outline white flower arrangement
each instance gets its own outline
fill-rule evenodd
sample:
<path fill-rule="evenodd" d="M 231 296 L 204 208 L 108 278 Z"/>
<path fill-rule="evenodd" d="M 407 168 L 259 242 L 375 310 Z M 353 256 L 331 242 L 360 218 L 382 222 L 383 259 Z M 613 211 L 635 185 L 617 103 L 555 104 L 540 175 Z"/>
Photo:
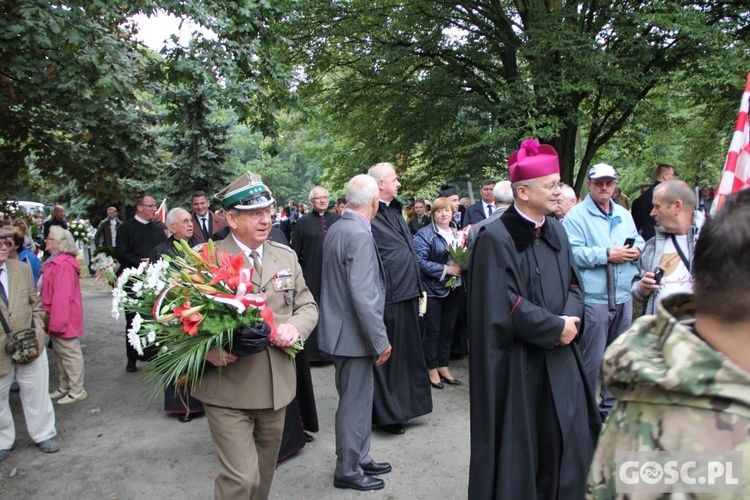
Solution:
<path fill-rule="evenodd" d="M 111 256 L 107 255 L 106 253 L 100 252 L 93 257 L 91 261 L 92 268 L 95 272 L 97 281 L 104 279 L 110 286 L 115 287 L 117 281 L 116 272 L 118 265 Z"/>
<path fill-rule="evenodd" d="M 75 241 L 85 246 L 91 244 L 93 240 L 90 235 L 90 226 L 86 220 L 82 219 L 76 219 L 68 222 L 68 229 L 73 236 Z"/>

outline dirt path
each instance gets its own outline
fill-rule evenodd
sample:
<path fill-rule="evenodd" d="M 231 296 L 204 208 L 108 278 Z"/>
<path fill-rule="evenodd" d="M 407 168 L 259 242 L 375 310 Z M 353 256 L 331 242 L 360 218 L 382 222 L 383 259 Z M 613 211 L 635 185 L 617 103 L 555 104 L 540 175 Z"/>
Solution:
<path fill-rule="evenodd" d="M 10 457 L 0 464 L 0 498 L 26 500 L 49 497 L 64 499 L 209 499 L 213 497 L 213 480 L 219 468 L 204 417 L 183 424 L 163 413 L 162 398 L 151 399 L 152 386 L 142 378 L 144 365 L 140 363 L 136 375 L 125 372 L 124 319 L 115 320 L 110 316 L 111 304 L 109 288 L 88 278 L 83 280 L 86 335 L 83 339 L 88 400 L 64 407 L 55 404 L 61 451 L 50 455 L 41 453 L 28 438 L 23 420 L 18 393 L 11 393 L 11 405 L 16 425 L 16 443 Z M 466 499 L 468 476 L 469 441 L 468 384 L 433 391 L 434 412 L 408 423 L 406 435 L 394 436 L 374 430 L 372 440 L 372 454 L 376 460 L 392 462 L 394 471 L 382 477 L 387 484 L 384 490 L 368 493 L 334 489 L 332 485 L 335 460 L 334 416 L 337 400 L 333 380 L 333 366 L 312 368 L 321 430 L 298 455 L 279 465 L 271 494 L 271 498 L 284 499 L 358 498 L 379 499 Z M 453 362 L 453 373 L 464 382 L 468 381 L 466 360 Z M 57 380 L 55 362 L 50 360 L 53 381 Z"/>

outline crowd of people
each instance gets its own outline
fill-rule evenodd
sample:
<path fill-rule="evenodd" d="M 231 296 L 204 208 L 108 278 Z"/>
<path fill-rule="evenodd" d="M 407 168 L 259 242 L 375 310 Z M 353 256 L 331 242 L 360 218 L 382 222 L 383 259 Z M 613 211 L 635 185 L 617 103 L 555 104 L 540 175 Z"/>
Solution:
<path fill-rule="evenodd" d="M 253 292 L 263 294 L 275 317 L 276 332 L 267 349 L 242 356 L 215 347 L 205 359 L 222 370 L 208 370 L 195 391 L 170 386 L 165 393 L 165 410 L 187 423 L 198 413 L 206 416 L 221 468 L 214 485 L 216 498 L 268 498 L 277 462 L 298 451 L 319 429 L 310 365 L 333 365 L 339 401 L 335 419 L 336 459 L 332 486 L 363 491 L 381 489 L 392 465 L 372 458 L 371 427 L 398 435 L 406 432 L 408 422 L 433 411 L 433 392 L 468 382 L 470 394 L 471 457 L 468 498 L 610 498 L 616 495 L 615 452 L 642 449 L 697 450 L 696 442 L 683 434 L 697 421 L 715 450 L 732 450 L 747 445 L 750 417 L 747 315 L 743 288 L 750 271 L 742 250 L 750 241 L 750 191 L 740 192 L 711 220 L 712 192 L 675 179 L 674 166 L 658 165 L 653 183 L 631 202 L 619 189 L 617 168 L 600 162 L 586 172 L 587 195 L 579 199 L 572 187 L 561 183 L 557 151 L 530 139 L 508 158 L 509 181 L 482 180 L 477 203 L 463 202 L 457 187 L 444 184 L 432 199 L 411 198 L 402 206 L 398 174 L 391 163 L 379 163 L 347 182 L 345 196 L 334 200 L 324 186 L 314 186 L 306 204 L 290 201 L 279 209 L 271 191 L 256 174 L 246 172 L 217 194 L 218 207 L 203 190 L 192 194 L 189 207 L 170 209 L 164 225 L 155 219 L 157 204 L 150 195 L 138 196 L 133 217 L 121 222 L 114 207 L 109 207 L 94 236 L 96 246 L 112 249 L 122 271 L 175 252 L 174 241 L 184 240 L 196 249 L 211 238 L 221 251 L 244 254 L 244 266 L 253 269 Z M 0 312 L 8 341 L 30 330 L 38 353 L 23 363 L 12 352 L 0 350 L 0 461 L 10 455 L 15 435 L 7 394 L 17 381 L 29 434 L 43 452 L 59 451 L 52 400 L 62 406 L 86 399 L 82 353 L 83 317 L 76 243 L 66 225 L 64 207 L 55 207 L 50 218 L 41 224 L 44 249 L 43 264 L 25 221 L 0 228 Z M 470 379 L 462 382 L 449 370 L 451 357 L 468 353 Z M 126 371 L 132 373 L 155 353 L 139 353 L 126 341 Z M 46 345 L 50 345 L 60 370 L 56 389 L 50 392 Z M 305 349 L 293 361 L 282 349 L 304 340 Z M 659 422 L 659 431 L 644 442 L 641 424 Z M 702 376 L 690 371 L 691 363 L 700 363 Z M 126 330 L 132 327 L 135 314 L 126 314 Z"/>

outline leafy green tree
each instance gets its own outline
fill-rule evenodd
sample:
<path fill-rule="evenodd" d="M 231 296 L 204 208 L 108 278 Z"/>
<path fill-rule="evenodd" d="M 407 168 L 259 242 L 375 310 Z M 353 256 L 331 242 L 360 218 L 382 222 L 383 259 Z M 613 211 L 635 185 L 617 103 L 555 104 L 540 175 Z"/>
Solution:
<path fill-rule="evenodd" d="M 268 135 L 275 133 L 275 114 L 289 103 L 289 70 L 276 55 L 288 47 L 273 27 L 282 21 L 288 2 L 237 2 L 186 0 L 6 0 L 0 4 L 0 163 L 7 174 L 0 181 L 0 191 L 12 193 L 38 176 L 61 188 L 72 182 L 79 195 L 96 197 L 98 204 L 132 200 L 138 192 L 153 185 L 153 176 L 161 171 L 166 156 L 157 143 L 158 119 L 155 108 L 143 95 L 152 95 L 157 100 L 175 89 L 206 89 L 220 108 L 233 110 L 241 121 Z M 199 27 L 187 47 L 172 43 L 158 55 L 148 50 L 136 38 L 137 28 L 130 18 L 137 13 L 151 15 L 157 12 L 168 13 L 184 20 L 190 19 Z M 183 170 L 179 179 L 193 177 L 194 171 Z"/>
<path fill-rule="evenodd" d="M 169 196 L 172 204 L 179 203 L 185 205 L 189 203 L 191 193 L 200 190 L 210 195 L 219 191 L 234 179 L 235 173 L 226 163 L 227 145 L 233 116 L 217 112 L 207 89 L 180 88 L 176 91 L 169 92 L 166 100 L 169 111 L 166 118 L 168 125 L 164 131 L 164 148 L 171 154 L 155 184 L 155 190 Z"/>
<path fill-rule="evenodd" d="M 153 138 L 148 132 L 148 111 L 138 107 L 138 100 L 133 90 L 144 86 L 143 71 L 148 59 L 146 50 L 131 39 L 132 28 L 122 8 L 109 8 L 105 2 L 52 2 L 37 0 L 7 0 L 0 4 L 0 159 L 4 172 L 1 188 L 9 189 L 13 180 L 28 180 L 31 165 L 46 180 L 62 187 L 75 180 L 83 193 L 103 197 L 116 197 L 118 179 L 125 176 L 137 176 L 144 173 L 149 150 L 153 144 Z"/>
<path fill-rule="evenodd" d="M 329 143 L 337 148 L 325 166 L 333 178 L 342 178 L 375 160 L 392 159 L 404 173 L 426 170 L 415 182 L 437 175 L 481 177 L 485 170 L 501 171 L 506 158 L 524 137 L 532 136 L 554 145 L 560 154 L 563 181 L 581 186 L 586 169 L 602 147 L 614 138 L 658 85 L 671 83 L 678 70 L 694 92 L 701 87 L 722 85 L 742 75 L 747 64 L 748 12 L 743 2 L 706 1 L 634 0 L 613 2 L 476 0 L 421 2 L 389 0 L 336 2 L 301 0 L 298 16 L 289 24 L 287 35 L 298 47 L 293 60 L 303 67 L 299 92 L 324 110 L 317 116 L 334 139 Z"/>

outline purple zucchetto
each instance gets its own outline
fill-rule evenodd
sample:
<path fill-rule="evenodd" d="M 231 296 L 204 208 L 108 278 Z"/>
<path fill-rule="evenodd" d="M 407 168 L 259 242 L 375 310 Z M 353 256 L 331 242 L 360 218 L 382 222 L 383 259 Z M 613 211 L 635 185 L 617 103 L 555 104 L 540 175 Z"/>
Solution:
<path fill-rule="evenodd" d="M 533 179 L 560 172 L 558 156 L 554 148 L 548 145 L 540 144 L 534 139 L 527 139 L 522 142 L 519 150 L 511 154 L 509 161 L 509 173 L 511 182 L 518 182 Z"/>

